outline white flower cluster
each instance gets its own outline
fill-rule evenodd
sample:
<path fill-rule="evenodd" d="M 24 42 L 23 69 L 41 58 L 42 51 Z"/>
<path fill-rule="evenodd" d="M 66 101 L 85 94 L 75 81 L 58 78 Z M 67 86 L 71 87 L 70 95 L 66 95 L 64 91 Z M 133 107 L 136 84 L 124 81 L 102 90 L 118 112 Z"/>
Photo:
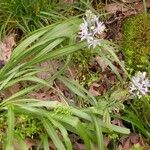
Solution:
<path fill-rule="evenodd" d="M 149 80 L 146 76 L 146 72 L 139 72 L 135 75 L 137 76 L 133 76 L 131 85 L 130 86 L 130 93 L 131 93 L 138 97 L 139 98 L 140 98 L 145 95 L 149 92 L 150 85 L 150 81 Z"/>
<path fill-rule="evenodd" d="M 94 49 L 97 45 L 100 45 L 100 41 L 101 43 L 100 39 L 96 38 L 96 36 L 103 34 L 104 30 L 105 30 L 105 26 L 103 22 L 99 21 L 99 17 L 98 17 L 89 10 L 87 10 L 85 14 L 85 16 L 87 17 L 83 18 L 83 22 L 80 26 L 79 38 L 80 36 L 82 42 L 82 40 L 86 40 L 88 44 L 88 48 L 89 47 L 93 46 Z"/>

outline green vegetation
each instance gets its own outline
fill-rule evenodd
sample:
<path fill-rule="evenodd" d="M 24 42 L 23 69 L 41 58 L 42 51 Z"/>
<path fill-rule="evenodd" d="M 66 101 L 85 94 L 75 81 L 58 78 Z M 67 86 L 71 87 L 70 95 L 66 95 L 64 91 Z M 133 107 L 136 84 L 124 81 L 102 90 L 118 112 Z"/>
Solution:
<path fill-rule="evenodd" d="M 107 126 L 107 122 L 105 122 L 100 126 L 101 119 L 103 115 L 98 113 L 99 108 L 96 100 L 89 92 L 76 82 L 62 76 L 61 75 L 66 67 L 56 72 L 51 78 L 46 81 L 41 79 L 36 76 L 37 73 L 42 71 L 35 64 L 48 60 L 52 60 L 57 58 L 66 57 L 70 57 L 69 55 L 78 50 L 86 47 L 86 42 L 80 42 L 76 44 L 76 40 L 73 40 L 75 35 L 78 30 L 77 26 L 78 27 L 81 21 L 81 20 L 77 18 L 75 19 L 71 19 L 61 23 L 51 25 L 36 31 L 31 34 L 15 48 L 13 52 L 9 62 L 0 70 L 1 82 L 0 90 L 4 91 L 9 89 L 8 88 L 15 84 L 19 82 L 25 82 L 29 81 L 33 83 L 28 85 L 18 92 L 3 100 L 3 101 L 0 105 L 1 111 L 8 111 L 8 129 L 7 148 L 9 149 L 12 145 L 15 136 L 14 131 L 16 116 L 24 114 L 36 118 L 41 122 L 42 126 L 45 130 L 54 143 L 57 148 L 62 150 L 66 148 L 69 149 L 72 147 L 68 136 L 67 130 L 74 133 L 78 134 L 84 141 L 86 145 L 87 149 L 91 149 L 90 142 L 93 145 L 96 140 L 99 144 L 99 147 L 103 147 L 103 143 L 102 134 L 103 128 L 105 128 L 105 132 L 109 132 L 110 129 L 120 133 L 126 134 L 130 133 L 128 129 L 111 125 L 111 122 L 109 120 L 109 129 Z M 52 82 L 57 78 L 62 82 L 73 92 L 80 98 L 81 98 L 89 103 L 92 106 L 84 110 L 75 107 L 68 106 L 67 108 L 71 111 L 70 115 L 62 110 L 63 104 L 56 101 L 49 101 L 45 102 L 39 100 L 31 99 L 27 94 L 32 91 L 43 87 L 44 86 L 51 88 L 52 86 Z M 60 142 L 62 141 L 55 130 L 57 128 L 58 128 L 63 137 L 64 142 Z M 29 134 L 31 137 L 33 133 L 36 131 L 32 129 L 34 123 L 29 123 L 31 129 Z M 28 129 L 21 128 L 22 132 L 27 132 Z M 93 134 L 90 132 L 94 132 L 97 137 L 93 138 Z M 68 100 L 69 101 L 66 96 L 66 104 Z M 91 108 L 94 109 L 92 113 Z M 94 125 L 92 123 L 94 119 Z M 86 127 L 90 124 L 88 128 Z M 67 61 L 71 61 L 70 59 Z M 97 112 L 95 115 L 95 111 Z M 43 108 L 46 107 L 47 109 Z"/>
<path fill-rule="evenodd" d="M 150 144 L 150 119 L 149 115 L 150 111 L 149 88 L 150 88 L 149 78 L 150 74 L 147 72 L 139 73 L 138 76 L 130 77 L 135 71 L 148 71 L 149 66 L 150 48 L 150 15 L 143 14 L 130 18 L 124 23 L 122 48 L 125 59 L 125 66 L 118 55 L 120 47 L 111 42 L 106 39 L 107 26 L 100 17 L 107 14 L 99 14 L 103 10 L 95 11 L 98 8 L 106 5 L 102 2 L 86 0 L 77 1 L 73 3 L 64 3 L 63 1 L 43 0 L 4 0 L 0 0 L 0 32 L 2 40 L 0 44 L 1 54 L 10 52 L 10 57 L 8 61 L 0 60 L 2 64 L 0 71 L 0 149 L 5 150 L 13 150 L 16 144 L 24 150 L 28 150 L 28 145 L 26 141 L 28 139 L 37 141 L 33 145 L 33 149 L 45 149 L 71 150 L 78 146 L 85 147 L 86 150 L 94 150 L 117 149 L 120 143 L 121 139 L 125 137 L 130 139 L 130 133 L 138 133 L 141 137 L 144 143 L 146 140 L 146 145 Z M 11 42 L 4 39 L 12 33 L 16 35 L 14 47 L 8 48 Z M 103 89 L 103 93 L 96 96 L 88 89 L 93 86 L 93 92 L 98 92 Z M 91 9 L 88 12 L 91 16 L 86 20 L 82 13 L 86 12 L 87 9 Z M 93 71 L 90 65 L 93 60 L 97 62 L 95 69 Z M 138 146 L 132 143 L 132 149 L 142 149 L 142 145 Z M 126 67 L 134 70 L 128 74 Z M 45 65 L 43 68 L 43 62 L 51 66 Z M 98 61 L 94 58 L 99 57 Z"/>
<path fill-rule="evenodd" d="M 0 11 L 0 20 L 1 36 L 5 36 L 9 31 L 14 30 L 19 30 L 20 34 L 24 34 L 25 35 L 35 30 L 50 24 L 53 23 L 67 19 L 67 18 L 75 13 L 79 12 L 75 10 L 71 4 L 69 4 L 67 5 L 60 1 L 46 0 L 6 0 L 5 2 L 1 0 L 0 3 L 1 10 Z M 76 5 L 78 6 L 79 4 L 77 3 Z"/>
<path fill-rule="evenodd" d="M 135 71 L 141 70 L 145 71 L 148 70 L 150 53 L 150 14 L 141 14 L 133 17 L 131 17 L 124 22 L 123 29 L 123 37 L 122 48 L 122 52 L 124 53 L 127 66 L 129 68 Z"/>
<path fill-rule="evenodd" d="M 146 97 L 142 98 L 139 102 L 136 98 L 133 103 L 133 105 L 131 102 L 130 107 L 125 108 L 125 114 L 123 115 L 123 119 L 124 119 L 132 124 L 134 128 L 133 130 L 138 131 L 143 134 L 143 135 L 149 139 L 150 137 L 150 118 L 149 114 L 150 112 L 150 108 L 149 110 L 150 106 L 149 97 Z"/>

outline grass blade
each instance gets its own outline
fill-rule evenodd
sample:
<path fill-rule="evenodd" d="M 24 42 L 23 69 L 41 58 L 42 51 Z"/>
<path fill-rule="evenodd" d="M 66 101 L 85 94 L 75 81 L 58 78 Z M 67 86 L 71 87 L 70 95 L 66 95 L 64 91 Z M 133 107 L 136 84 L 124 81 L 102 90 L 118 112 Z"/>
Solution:
<path fill-rule="evenodd" d="M 102 132 L 101 127 L 98 122 L 97 118 L 94 116 L 92 116 L 94 125 L 95 125 L 96 134 L 97 138 L 98 148 L 100 150 L 104 150 L 104 147 L 103 136 Z"/>
<path fill-rule="evenodd" d="M 14 115 L 13 106 L 9 105 L 11 106 L 8 106 L 8 128 L 7 137 L 7 141 L 6 150 L 13 150 L 14 148 L 13 149 L 14 135 L 14 129 L 15 119 Z"/>
<path fill-rule="evenodd" d="M 76 81 L 68 79 L 68 78 L 61 76 L 59 76 L 58 79 L 63 83 L 72 91 L 79 96 L 85 99 L 86 100 L 88 100 L 92 105 L 96 105 L 97 103 L 96 99 L 85 89 L 78 83 Z"/>
<path fill-rule="evenodd" d="M 43 118 L 42 120 L 43 124 L 43 125 L 49 136 L 52 140 L 58 150 L 65 150 L 65 148 L 62 142 L 59 138 L 55 130 L 51 124 L 50 124 L 48 120 L 47 122 L 47 120 Z"/>
<path fill-rule="evenodd" d="M 60 130 L 64 140 L 66 147 L 67 150 L 72 150 L 72 144 L 68 136 L 68 134 L 66 128 L 60 124 L 60 123 L 56 121 L 51 119 L 51 121 L 54 125 L 55 126 Z"/>
<path fill-rule="evenodd" d="M 42 137 L 43 141 L 44 150 L 49 150 L 49 146 L 48 139 L 47 135 L 43 135 Z"/>

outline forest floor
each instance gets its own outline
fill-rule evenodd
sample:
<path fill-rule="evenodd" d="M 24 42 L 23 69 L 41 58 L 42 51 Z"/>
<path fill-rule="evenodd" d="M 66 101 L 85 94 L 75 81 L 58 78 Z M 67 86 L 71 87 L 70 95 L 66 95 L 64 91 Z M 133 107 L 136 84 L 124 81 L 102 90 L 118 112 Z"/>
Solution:
<path fill-rule="evenodd" d="M 43 80 L 48 81 L 58 71 L 67 65 L 63 74 L 73 81 L 77 81 L 83 87 L 97 100 L 102 99 L 108 99 L 107 104 L 116 103 L 114 107 L 111 111 L 109 116 L 103 116 L 103 119 L 107 122 L 110 118 L 110 124 L 130 129 L 130 133 L 126 135 L 114 132 L 104 133 L 102 137 L 105 149 L 114 150 L 149 150 L 150 148 L 150 124 L 150 120 L 147 116 L 147 122 L 144 122 L 143 115 L 148 116 L 149 111 L 144 105 L 140 99 L 134 98 L 128 91 L 128 84 L 130 81 L 119 63 L 115 61 L 111 61 L 114 67 L 114 71 L 110 66 L 110 63 L 103 57 L 94 53 L 90 49 L 88 52 L 82 49 L 73 53 L 72 52 L 71 61 L 68 65 L 66 60 L 70 58 L 63 57 L 56 59 L 43 61 L 36 64 L 36 66 L 44 70 L 35 74 L 37 78 L 42 80 L 33 79 L 36 81 L 46 84 Z M 74 1 L 67 0 L 64 5 L 75 6 L 67 12 L 64 20 L 69 16 L 79 15 L 83 14 L 83 10 L 88 8 L 95 13 L 99 14 L 105 25 L 106 29 L 103 38 L 115 45 L 115 53 L 121 63 L 126 64 L 126 59 L 121 46 L 123 39 L 124 30 L 123 26 L 126 20 L 144 13 L 144 8 L 143 1 L 139 0 L 105 1 L 93 1 L 90 6 L 82 8 L 80 13 Z M 26 92 L 25 96 L 31 99 L 37 99 L 43 102 L 52 101 L 57 101 L 64 105 L 83 110 L 86 114 L 87 111 L 83 109 L 93 108 L 90 103 L 84 100 L 82 93 L 70 85 L 69 84 L 70 81 L 64 78 L 53 79 L 51 84 L 50 80 L 49 82 L 53 87 L 42 87 Z M 20 134 L 24 140 L 27 149 L 37 149 L 38 145 L 39 145 L 41 136 L 45 130 L 39 121 L 37 115 L 34 119 L 33 115 L 30 119 L 26 115 L 16 116 L 15 134 Z M 10 25 L 6 31 L 5 36 L 2 36 L 1 47 L 2 50 L 0 60 L 1 74 L 10 67 L 9 62 L 17 55 L 13 54 L 19 43 L 23 41 L 28 35 L 25 30 L 26 26 L 19 28 Z M 6 87 L 0 94 L 2 104 L 14 95 L 32 84 L 33 78 L 21 81 L 9 83 L 11 86 Z M 81 137 L 76 132 L 68 131 L 68 135 L 72 144 L 73 150 L 86 150 L 86 146 Z M 8 118 L 7 114 L 2 115 L 5 111 L 5 108 L 0 111 L 1 115 L 0 123 L 1 133 L 0 139 L 6 137 L 7 128 L 9 128 L 6 123 Z M 6 79 L 1 79 L 0 86 L 1 89 L 8 84 L 8 83 L 14 76 Z M 56 149 L 56 145 L 48 137 L 48 145 L 49 149 Z M 16 139 L 13 142 L 15 150 L 21 150 L 19 143 Z M 150 11 L 150 1 L 146 0 L 146 5 L 147 15 Z M 136 71 L 131 71 L 127 68 L 128 73 L 133 76 Z M 0 142 L 1 149 L 3 150 L 5 146 L 4 142 Z M 52 110 L 43 104 L 42 108 L 45 110 Z M 33 59 L 29 57 L 21 62 L 23 63 Z M 62 111 L 64 113 L 68 113 L 56 108 L 54 113 Z M 96 142 L 94 150 L 100 150 Z M 118 72 L 122 80 L 120 81 L 116 72 Z M 115 101 L 114 103 L 113 98 L 119 100 L 119 104 Z M 59 138 L 62 138 L 58 130 L 57 134 Z M 52 122 L 60 127 L 53 119 Z M 51 22 L 55 24 L 57 19 Z M 150 29 L 150 21 L 147 22 Z M 95 112 L 96 116 L 100 115 L 96 112 Z M 61 49 L 64 43 L 62 41 Z M 44 149 L 42 146 L 38 149 Z M 150 51 L 150 42 L 149 45 L 149 53 Z M 18 75 L 13 78 L 17 79 Z M 84 122 L 83 118 L 79 119 Z M 22 78 L 26 77 L 23 74 Z M 29 44 L 27 48 L 31 47 Z M 20 59 L 24 59 L 21 56 Z M 27 77 L 30 72 L 28 72 Z M 142 69 L 141 71 L 146 70 Z"/>

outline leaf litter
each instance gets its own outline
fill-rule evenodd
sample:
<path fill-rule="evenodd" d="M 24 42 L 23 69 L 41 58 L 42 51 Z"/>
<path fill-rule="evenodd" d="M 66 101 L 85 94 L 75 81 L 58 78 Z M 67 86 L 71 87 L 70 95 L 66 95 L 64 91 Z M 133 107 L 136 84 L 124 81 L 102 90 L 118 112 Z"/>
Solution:
<path fill-rule="evenodd" d="M 13 33 L 9 35 L 4 38 L 4 40 L 0 42 L 0 60 L 4 62 L 4 64 L 8 62 L 11 56 L 13 49 L 16 45 L 16 41 L 15 40 L 16 34 Z"/>
<path fill-rule="evenodd" d="M 126 18 L 136 14 L 143 11 L 143 3 L 138 0 L 124 0 L 123 3 L 113 3 L 106 5 L 105 9 L 110 15 L 106 22 L 108 28 L 107 37 L 105 38 L 115 41 L 119 40 L 121 37 L 121 29 L 122 23 Z M 94 81 L 89 87 L 89 92 L 94 96 L 100 96 L 104 94 L 114 86 L 117 82 L 117 78 L 115 74 L 111 72 L 105 59 L 99 56 L 96 56 L 92 67 L 96 68 L 96 71 L 101 66 L 101 72 L 98 80 Z M 55 89 L 49 88 L 45 88 L 29 93 L 29 97 L 40 99 L 45 101 L 50 100 L 55 100 L 64 103 L 65 99 L 63 98 L 66 97 L 69 99 L 75 99 L 75 95 L 70 92 L 63 84 L 56 80 L 53 84 Z M 130 150 L 134 147 L 138 148 L 143 147 L 147 150 L 148 144 L 140 134 L 132 133 L 126 137 L 122 137 L 119 142 L 117 150 Z M 0 42 L 0 47 L 1 51 L 0 56 L 0 69 L 8 62 L 11 56 L 13 49 L 16 45 L 15 36 L 17 35 L 13 34 L 8 35 L 4 40 Z M 57 71 L 57 69 L 62 67 L 63 63 L 60 63 L 60 61 L 47 61 L 38 65 L 48 71 L 42 72 L 37 75 L 39 78 L 47 80 L 51 76 Z M 73 146 L 75 150 L 85 150 L 85 145 L 80 141 L 79 137 L 74 134 L 70 135 L 71 141 L 73 142 Z M 29 139 L 25 139 L 24 143 L 25 142 L 28 147 L 28 149 L 36 146 L 39 141 Z M 18 84 L 10 88 L 10 93 L 12 94 L 16 92 L 22 87 Z M 111 123 L 120 126 L 124 126 L 122 120 L 118 119 L 114 119 Z M 74 78 L 76 77 L 76 73 L 74 69 L 70 68 L 68 71 L 71 77 Z M 110 144 L 110 140 L 108 137 L 104 137 L 104 141 L 106 148 Z M 150 1 L 147 1 L 147 8 L 150 8 Z M 51 149 L 55 149 L 53 145 L 50 140 Z M 73 1 L 69 1 L 67 0 L 66 3 L 72 3 Z M 18 146 L 16 144 L 15 149 L 17 150 Z M 123 60 L 122 55 L 120 59 Z M 118 66 L 118 70 L 120 69 Z"/>

